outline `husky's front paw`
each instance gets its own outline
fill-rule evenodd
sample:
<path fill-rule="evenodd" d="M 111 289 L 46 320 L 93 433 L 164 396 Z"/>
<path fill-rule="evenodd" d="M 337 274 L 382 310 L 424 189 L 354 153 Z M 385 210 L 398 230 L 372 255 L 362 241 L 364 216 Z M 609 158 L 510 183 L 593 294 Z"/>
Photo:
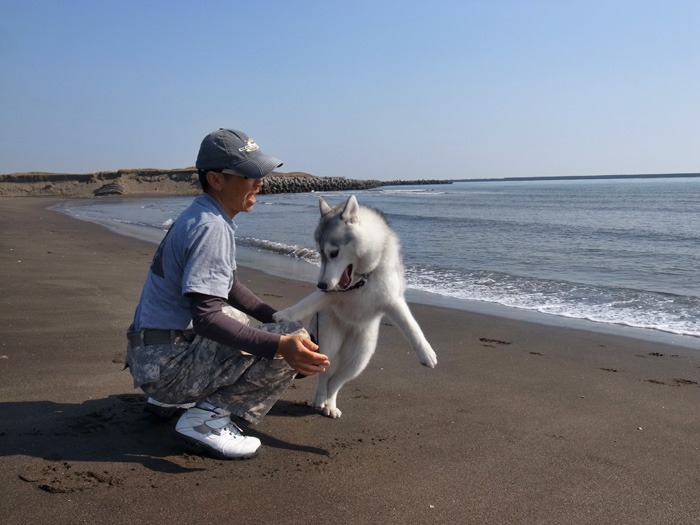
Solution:
<path fill-rule="evenodd" d="M 421 365 L 426 366 L 430 368 L 434 368 L 437 364 L 437 358 L 436 354 L 430 345 L 428 344 L 421 349 L 418 353 L 419 357 L 419 361 Z"/>
<path fill-rule="evenodd" d="M 276 322 L 291 321 L 296 321 L 296 319 L 294 319 L 289 315 L 290 313 L 291 308 L 287 308 L 287 309 L 280 310 L 273 314 L 273 318 Z"/>
<path fill-rule="evenodd" d="M 328 405 L 327 405 L 323 407 L 322 412 L 325 416 L 335 419 L 340 418 L 342 415 L 342 411 L 336 407 L 332 407 Z"/>

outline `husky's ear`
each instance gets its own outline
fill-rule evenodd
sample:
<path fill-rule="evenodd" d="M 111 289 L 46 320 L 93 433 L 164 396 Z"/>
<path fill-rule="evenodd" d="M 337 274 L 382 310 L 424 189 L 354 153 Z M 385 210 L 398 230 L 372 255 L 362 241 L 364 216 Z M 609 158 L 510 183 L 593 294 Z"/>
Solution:
<path fill-rule="evenodd" d="M 331 213 L 332 209 L 328 204 L 323 198 L 324 197 L 319 197 L 319 205 L 321 216 L 327 215 L 330 211 Z"/>
<path fill-rule="evenodd" d="M 359 209 L 359 205 L 355 196 L 351 195 L 348 199 L 341 215 L 341 219 L 347 223 L 355 223 L 359 222 L 359 217 L 358 213 Z"/>

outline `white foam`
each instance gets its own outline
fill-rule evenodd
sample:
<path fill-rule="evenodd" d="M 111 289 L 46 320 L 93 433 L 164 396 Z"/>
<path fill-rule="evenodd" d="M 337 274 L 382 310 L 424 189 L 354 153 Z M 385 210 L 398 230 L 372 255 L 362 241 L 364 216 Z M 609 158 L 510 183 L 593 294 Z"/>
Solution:
<path fill-rule="evenodd" d="M 657 330 L 685 336 L 700 337 L 700 327 L 697 320 L 686 312 L 700 308 L 700 300 L 686 297 L 675 297 L 664 294 L 622 289 L 600 288 L 594 286 L 510 276 L 492 272 L 468 276 L 459 272 L 436 272 L 409 268 L 407 272 L 407 285 L 416 290 L 465 301 L 479 301 L 566 318 L 587 320 L 593 322 Z M 688 309 L 678 308 L 677 302 L 690 302 Z"/>

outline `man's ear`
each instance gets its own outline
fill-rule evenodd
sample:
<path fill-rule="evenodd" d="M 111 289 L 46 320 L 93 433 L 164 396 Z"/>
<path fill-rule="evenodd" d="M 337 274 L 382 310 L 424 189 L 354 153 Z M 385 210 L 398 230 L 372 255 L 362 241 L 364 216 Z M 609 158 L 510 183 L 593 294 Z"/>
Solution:
<path fill-rule="evenodd" d="M 221 191 L 223 184 L 223 174 L 213 171 L 207 171 L 206 174 L 207 181 L 209 186 L 216 191 Z"/>

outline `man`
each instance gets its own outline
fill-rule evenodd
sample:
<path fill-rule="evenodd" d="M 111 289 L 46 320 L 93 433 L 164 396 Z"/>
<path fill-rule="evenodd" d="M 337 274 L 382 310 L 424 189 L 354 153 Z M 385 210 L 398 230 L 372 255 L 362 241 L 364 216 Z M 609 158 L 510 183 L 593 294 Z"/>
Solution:
<path fill-rule="evenodd" d="M 324 371 L 329 362 L 298 323 L 273 323 L 274 309 L 256 296 L 237 279 L 234 215 L 252 210 L 265 176 L 283 162 L 264 154 L 252 138 L 237 130 L 221 129 L 208 135 L 201 144 L 196 164 L 203 191 L 177 219 L 161 243 L 152 261 L 128 337 L 126 362 L 134 379 L 134 385 L 160 403 L 190 406 L 176 423 L 176 434 L 189 444 L 214 456 L 229 459 L 253 456 L 261 444 L 257 438 L 245 435 L 229 418 L 232 414 L 255 424 L 264 416 L 298 373 L 307 376 Z M 259 329 L 249 326 L 248 315 L 264 323 Z"/>

